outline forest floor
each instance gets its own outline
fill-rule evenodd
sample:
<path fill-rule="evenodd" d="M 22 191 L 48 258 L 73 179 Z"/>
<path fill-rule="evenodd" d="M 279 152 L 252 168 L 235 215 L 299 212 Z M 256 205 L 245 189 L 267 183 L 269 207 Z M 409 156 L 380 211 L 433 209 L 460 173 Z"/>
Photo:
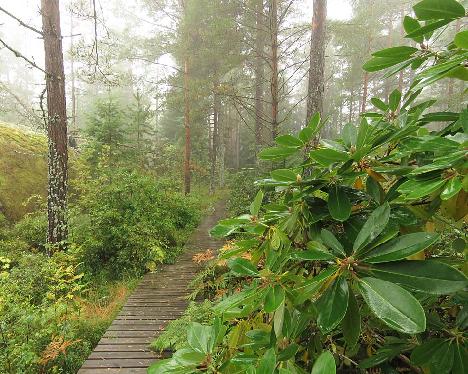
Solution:
<path fill-rule="evenodd" d="M 149 347 L 150 343 L 162 332 L 169 321 L 176 319 L 182 315 L 188 304 L 187 296 L 191 293 L 188 288 L 191 281 L 202 266 L 193 259 L 197 254 L 214 253 L 222 246 L 223 242 L 209 237 L 209 230 L 222 218 L 226 215 L 225 201 L 219 201 L 215 206 L 213 212 L 205 216 L 198 227 L 192 234 L 185 245 L 184 250 L 175 263 L 162 266 L 158 271 L 146 274 L 137 287 L 129 297 L 120 312 L 83 365 L 78 374 L 124 373 L 131 374 L 146 373 L 146 369 L 152 363 L 163 356 L 152 352 Z"/>

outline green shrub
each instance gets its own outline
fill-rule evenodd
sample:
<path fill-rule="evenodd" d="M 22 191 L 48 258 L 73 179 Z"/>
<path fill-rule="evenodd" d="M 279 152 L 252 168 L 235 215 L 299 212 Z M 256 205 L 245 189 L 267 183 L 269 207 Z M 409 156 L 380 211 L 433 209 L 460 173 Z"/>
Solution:
<path fill-rule="evenodd" d="M 28 214 L 22 218 L 19 222 L 15 224 L 12 230 L 12 235 L 20 240 L 24 241 L 29 245 L 31 249 L 38 251 L 44 251 L 45 247 L 47 229 L 48 225 L 46 213 L 40 212 L 36 212 L 38 213 Z"/>
<path fill-rule="evenodd" d="M 184 197 L 180 192 L 174 192 L 174 183 L 166 180 L 156 180 L 152 177 L 139 174 L 135 172 L 117 171 L 110 176 L 91 183 L 87 188 L 79 203 L 80 218 L 72 221 L 80 221 L 79 226 L 71 228 L 71 240 L 80 246 L 81 260 L 94 274 L 105 269 L 111 277 L 121 277 L 126 274 L 138 275 L 149 269 L 154 268 L 156 264 L 172 257 L 182 243 L 182 232 L 195 226 L 199 218 L 198 210 L 192 199 Z"/>

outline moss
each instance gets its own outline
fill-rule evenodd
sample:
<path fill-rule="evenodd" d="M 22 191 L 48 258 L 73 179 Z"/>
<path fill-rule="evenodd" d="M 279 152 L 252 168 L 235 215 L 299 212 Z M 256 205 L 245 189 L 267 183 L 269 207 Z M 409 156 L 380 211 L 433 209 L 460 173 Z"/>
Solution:
<path fill-rule="evenodd" d="M 0 212 L 4 214 L 9 220 L 16 221 L 35 208 L 31 203 L 28 203 L 29 198 L 34 195 L 45 197 L 47 189 L 47 141 L 45 136 L 25 132 L 9 127 L 5 124 L 0 123 Z"/>

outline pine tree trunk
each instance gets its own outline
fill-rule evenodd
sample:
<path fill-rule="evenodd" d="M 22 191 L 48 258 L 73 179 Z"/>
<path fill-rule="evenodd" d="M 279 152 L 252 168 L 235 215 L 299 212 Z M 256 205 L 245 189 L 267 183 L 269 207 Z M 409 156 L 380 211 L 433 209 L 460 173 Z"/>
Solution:
<path fill-rule="evenodd" d="M 190 116 L 189 85 L 189 64 L 188 57 L 186 57 L 184 63 L 184 116 L 185 138 L 184 166 L 184 190 L 186 195 L 190 194 L 191 188 L 191 172 L 190 168 L 191 158 L 191 139 Z"/>
<path fill-rule="evenodd" d="M 277 0 L 271 0 L 270 7 L 270 26 L 271 48 L 271 58 L 272 74 L 271 81 L 272 117 L 271 121 L 272 135 L 273 141 L 278 135 L 278 119 L 279 97 L 279 87 L 278 82 L 279 78 L 278 43 L 278 13 Z"/>
<path fill-rule="evenodd" d="M 219 122 L 218 124 L 219 116 L 219 101 L 218 88 L 218 84 L 216 81 L 214 85 L 213 96 L 213 124 L 212 139 L 213 137 L 212 146 L 211 158 L 210 181 L 210 192 L 214 194 L 216 183 L 216 176 L 217 156 L 219 145 Z"/>
<path fill-rule="evenodd" d="M 263 0 L 256 0 L 256 9 L 255 7 L 256 18 L 255 53 L 255 144 L 256 148 L 255 152 L 258 153 L 262 143 L 262 137 L 263 125 L 262 121 L 263 109 L 263 91 L 264 71 L 263 62 L 264 46 L 265 42 L 263 29 L 263 17 L 264 15 Z"/>
<path fill-rule="evenodd" d="M 369 76 L 368 72 L 365 72 L 363 78 L 363 87 L 362 100 L 360 110 L 360 114 L 365 112 L 366 111 L 366 107 L 368 91 Z"/>
<path fill-rule="evenodd" d="M 74 45 L 74 35 L 73 37 L 74 30 L 74 26 L 73 17 L 71 14 L 70 19 L 70 26 L 71 50 L 71 61 L 70 59 L 71 67 L 71 88 L 72 116 L 72 122 L 71 126 L 73 132 L 77 130 L 76 125 L 76 95 L 75 72 L 75 61 L 73 49 Z"/>
<path fill-rule="evenodd" d="M 325 46 L 326 26 L 327 0 L 314 0 L 313 5 L 313 15 L 311 27 L 312 31 L 311 35 L 310 64 L 307 103 L 307 117 L 306 121 L 308 122 L 313 115 L 318 112 L 323 115 L 324 74 L 325 58 Z"/>
<path fill-rule="evenodd" d="M 454 80 L 453 78 L 449 78 L 448 80 L 447 95 L 447 109 L 451 109 L 453 102 L 454 84 Z M 457 33 L 460 31 L 461 27 L 461 21 L 462 20 L 458 19 L 455 26 L 455 33 Z"/>
<path fill-rule="evenodd" d="M 235 169 L 238 171 L 240 168 L 240 125 L 241 121 L 239 120 L 237 121 L 236 122 L 236 128 L 235 135 L 236 133 L 235 144 Z"/>
<path fill-rule="evenodd" d="M 48 118 L 47 117 L 48 149 L 48 229 L 47 244 L 63 246 L 68 234 L 67 222 L 68 155 L 67 140 L 67 119 L 64 70 L 59 4 L 59 0 L 41 0 L 42 25 L 43 29 L 45 60 Z"/>
<path fill-rule="evenodd" d="M 353 106 L 354 100 L 354 89 L 351 89 L 350 93 L 349 106 L 349 115 L 348 122 L 352 123 L 353 118 L 354 104 Z"/>

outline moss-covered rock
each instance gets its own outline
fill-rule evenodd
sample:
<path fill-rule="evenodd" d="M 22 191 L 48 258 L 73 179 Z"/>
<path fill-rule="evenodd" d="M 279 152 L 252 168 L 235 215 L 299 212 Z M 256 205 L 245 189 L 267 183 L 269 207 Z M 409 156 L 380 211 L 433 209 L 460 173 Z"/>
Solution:
<path fill-rule="evenodd" d="M 38 200 L 30 197 L 36 195 L 45 199 L 47 188 L 47 140 L 45 136 L 25 132 L 9 127 L 5 124 L 0 123 L 0 211 L 10 220 L 15 221 L 37 208 L 35 202 Z"/>

